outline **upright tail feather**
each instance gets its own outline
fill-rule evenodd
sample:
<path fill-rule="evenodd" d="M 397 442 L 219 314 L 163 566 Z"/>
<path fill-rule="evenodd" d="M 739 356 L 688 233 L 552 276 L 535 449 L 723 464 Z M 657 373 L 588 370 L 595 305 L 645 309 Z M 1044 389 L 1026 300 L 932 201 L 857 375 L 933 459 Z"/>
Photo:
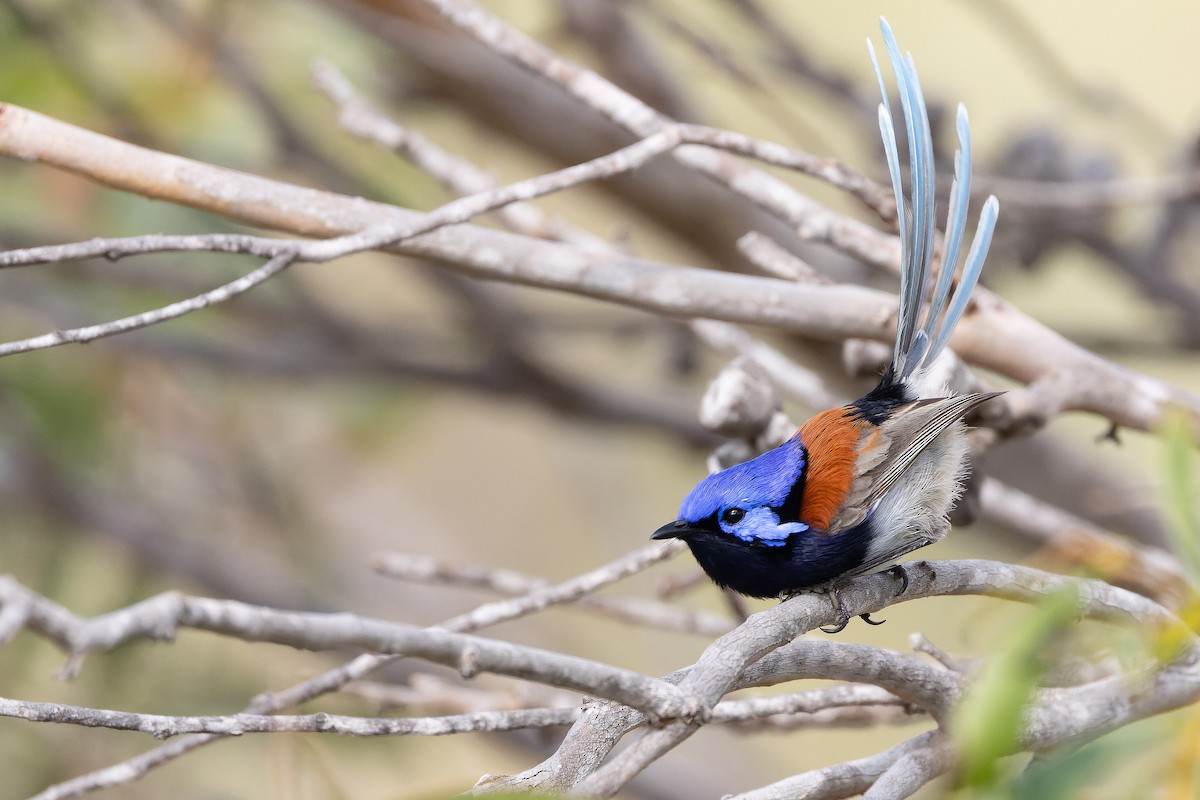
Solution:
<path fill-rule="evenodd" d="M 986 199 L 958 286 L 951 295 L 967 218 L 970 192 L 971 154 L 969 126 L 965 107 L 958 105 L 956 124 L 960 147 L 955 156 L 955 175 L 951 190 L 942 261 L 935 287 L 932 266 L 936 238 L 935 211 L 936 182 L 930 126 L 917 73 L 911 55 L 902 56 L 889 24 L 882 17 L 880 23 L 887 51 L 895 75 L 905 123 L 910 169 L 910 197 L 904 196 L 896 134 L 882 72 L 870 40 L 868 47 L 883 99 L 879 109 L 879 123 L 896 201 L 902 248 L 899 313 L 892 365 L 893 378 L 904 382 L 930 366 L 944 348 L 967 305 L 985 260 L 998 216 L 998 202 L 993 195 Z"/>

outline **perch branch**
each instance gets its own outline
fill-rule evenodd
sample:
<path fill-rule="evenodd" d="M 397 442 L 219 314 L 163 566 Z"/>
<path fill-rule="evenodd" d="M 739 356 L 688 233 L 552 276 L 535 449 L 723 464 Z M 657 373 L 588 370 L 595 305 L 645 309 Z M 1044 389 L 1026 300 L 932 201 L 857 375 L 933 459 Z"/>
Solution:
<path fill-rule="evenodd" d="M 679 682 L 679 688 L 709 708 L 734 686 L 804 677 L 831 677 L 821 670 L 833 660 L 858 674 L 839 673 L 836 677 L 867 681 L 895 692 L 938 715 L 943 713 L 959 691 L 961 676 L 917 660 L 863 648 L 862 653 L 834 643 L 794 640 L 799 633 L 812 629 L 815 618 L 833 614 L 824 597 L 802 595 L 751 617 L 745 624 L 714 643 Z M 894 597 L 894 579 L 882 574 L 853 580 L 838 592 L 850 615 L 878 611 L 881 606 L 936 594 L 985 594 L 1030 603 L 1068 588 L 1077 592 L 1080 614 L 1154 629 L 1178 631 L 1196 646 L 1190 632 L 1170 612 L 1145 597 L 1098 582 L 1072 579 L 1022 567 L 983 561 L 941 562 L 918 561 L 905 566 L 911 582 L 901 598 Z M 649 732 L 602 767 L 596 749 L 609 753 L 625 731 L 614 721 L 588 720 L 585 714 L 555 755 L 540 765 L 489 788 L 572 787 L 584 795 L 611 796 L 648 765 L 691 735 L 704 717 L 674 722 Z M 1181 666 L 1165 680 L 1179 692 L 1161 691 L 1152 694 L 1158 701 L 1179 702 L 1200 692 L 1200 684 Z M 1110 708 L 1093 702 L 1088 720 L 1099 725 Z M 1118 688 L 1100 683 L 1086 697 L 1108 697 Z M 1077 729 L 1055 728 L 1063 737 L 1077 735 Z M 919 681 L 904 682 L 903 676 L 921 676 Z"/>

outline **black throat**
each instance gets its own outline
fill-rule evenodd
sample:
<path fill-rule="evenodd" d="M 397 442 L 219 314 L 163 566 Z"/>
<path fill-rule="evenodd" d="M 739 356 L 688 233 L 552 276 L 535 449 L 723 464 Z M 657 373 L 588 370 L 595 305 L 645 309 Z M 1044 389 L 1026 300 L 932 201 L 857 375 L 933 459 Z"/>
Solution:
<path fill-rule="evenodd" d="M 854 570 L 863 563 L 873 532 L 869 521 L 833 536 L 814 530 L 791 534 L 782 546 L 770 546 L 756 542 L 745 542 L 721 531 L 698 531 L 690 535 L 686 540 L 696 560 L 715 583 L 750 597 L 771 598 L 820 585 Z"/>

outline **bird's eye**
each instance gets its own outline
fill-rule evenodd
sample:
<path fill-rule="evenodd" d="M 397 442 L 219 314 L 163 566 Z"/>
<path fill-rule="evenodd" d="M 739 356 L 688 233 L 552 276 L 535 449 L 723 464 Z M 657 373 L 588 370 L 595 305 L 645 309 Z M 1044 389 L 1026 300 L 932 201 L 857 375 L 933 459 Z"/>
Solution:
<path fill-rule="evenodd" d="M 734 525 L 741 521 L 745 516 L 745 512 L 742 508 L 733 507 L 727 509 L 722 512 L 721 517 L 722 522 L 730 525 Z"/>

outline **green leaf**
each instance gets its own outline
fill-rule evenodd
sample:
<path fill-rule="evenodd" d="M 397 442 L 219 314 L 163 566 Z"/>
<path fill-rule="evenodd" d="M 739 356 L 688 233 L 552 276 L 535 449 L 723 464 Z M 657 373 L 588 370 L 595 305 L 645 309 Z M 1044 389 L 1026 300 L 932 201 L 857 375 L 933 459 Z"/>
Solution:
<path fill-rule="evenodd" d="M 1196 484 L 1194 465 L 1195 438 L 1188 421 L 1180 412 L 1169 418 L 1163 429 L 1165 449 L 1164 490 L 1171 523 L 1168 527 L 1175 549 L 1194 582 L 1200 578 L 1200 523 L 1195 502 Z"/>
<path fill-rule="evenodd" d="M 1017 750 L 1026 710 L 1044 671 L 1040 654 L 1050 647 L 1057 634 L 1077 619 L 1079 599 L 1073 588 L 1046 598 L 1028 617 L 1011 630 L 970 688 L 955 713 L 950 729 L 956 740 L 960 756 L 958 785 L 983 790 L 1000 787 L 1006 777 L 999 768 L 999 760 Z"/>

